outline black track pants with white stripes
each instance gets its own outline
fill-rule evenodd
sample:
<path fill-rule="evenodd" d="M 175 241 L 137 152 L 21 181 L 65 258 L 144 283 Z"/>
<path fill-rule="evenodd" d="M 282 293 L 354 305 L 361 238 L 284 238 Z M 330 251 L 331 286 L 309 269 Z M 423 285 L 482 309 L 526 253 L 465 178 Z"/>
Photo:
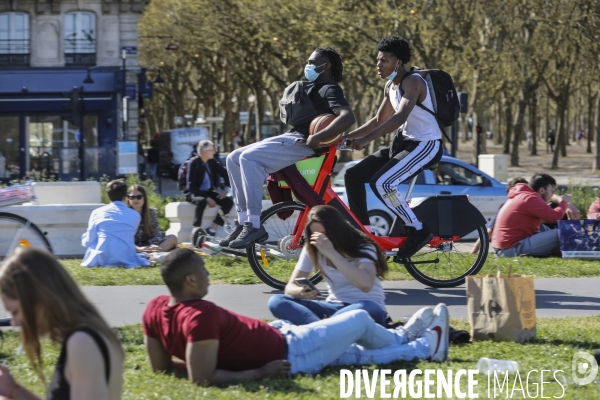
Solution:
<path fill-rule="evenodd" d="M 350 209 L 363 225 L 370 225 L 366 200 L 366 192 L 365 183 L 369 183 L 377 197 L 409 226 L 419 225 L 417 218 L 407 204 L 404 198 L 396 189 L 397 185 L 408 180 L 418 173 L 422 168 L 435 164 L 441 159 L 443 148 L 441 140 L 433 140 L 429 141 L 404 141 L 402 150 L 392 158 L 389 147 L 381 149 L 347 170 L 345 176 L 345 185 Z"/>

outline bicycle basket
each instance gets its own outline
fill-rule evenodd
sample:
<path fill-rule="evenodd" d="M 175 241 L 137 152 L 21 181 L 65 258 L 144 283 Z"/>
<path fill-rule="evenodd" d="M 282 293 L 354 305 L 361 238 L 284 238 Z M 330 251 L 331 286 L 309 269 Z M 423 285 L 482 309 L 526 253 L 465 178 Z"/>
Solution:
<path fill-rule="evenodd" d="M 30 201 L 35 198 L 32 186 L 30 182 L 23 184 L 19 184 L 4 188 L 0 189 L 0 207 L 16 204 L 21 204 Z"/>

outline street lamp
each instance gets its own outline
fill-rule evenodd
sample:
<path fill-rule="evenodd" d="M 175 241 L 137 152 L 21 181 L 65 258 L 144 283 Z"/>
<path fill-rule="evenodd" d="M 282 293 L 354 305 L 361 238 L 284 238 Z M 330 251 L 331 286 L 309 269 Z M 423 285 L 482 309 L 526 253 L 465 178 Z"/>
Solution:
<path fill-rule="evenodd" d="M 123 84 L 122 97 L 123 101 L 122 105 L 123 109 L 123 139 L 128 141 L 128 128 L 127 124 L 128 106 L 128 101 L 126 89 L 127 88 L 126 75 L 126 61 L 127 51 L 124 49 L 122 49 L 122 62 Z"/>

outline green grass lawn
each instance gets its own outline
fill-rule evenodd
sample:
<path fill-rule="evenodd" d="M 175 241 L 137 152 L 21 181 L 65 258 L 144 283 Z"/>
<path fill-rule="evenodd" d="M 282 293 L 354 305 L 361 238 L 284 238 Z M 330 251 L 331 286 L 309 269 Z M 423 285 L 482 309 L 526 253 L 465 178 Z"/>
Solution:
<path fill-rule="evenodd" d="M 538 319 L 538 339 L 528 344 L 480 342 L 450 347 L 449 361 L 439 364 L 424 361 L 414 362 L 398 362 L 385 366 L 369 366 L 365 369 L 385 368 L 393 371 L 407 369 L 407 375 L 414 369 L 437 369 L 457 371 L 461 369 L 475 369 L 479 358 L 485 356 L 491 358 L 518 360 L 523 389 L 527 388 L 526 375 L 530 370 L 565 370 L 556 374 L 561 384 L 556 383 L 551 374 L 545 376 L 544 397 L 550 398 L 554 396 L 566 399 L 600 399 L 600 383 L 593 383 L 583 386 L 573 384 L 571 377 L 571 361 L 575 351 L 589 351 L 600 346 L 600 316 L 595 317 Z M 150 371 L 142 343 L 142 333 L 140 324 L 117 329 L 126 354 L 123 399 L 200 399 L 338 399 L 340 395 L 340 368 L 329 368 L 315 376 L 300 376 L 282 379 L 271 379 L 255 382 L 238 382 L 225 387 L 200 388 L 191 384 L 182 376 L 155 374 Z M 0 356 L 21 384 L 36 391 L 41 396 L 45 388 L 32 371 L 25 356 L 14 356 L 18 341 L 16 331 L 5 332 L 4 344 L 0 352 Z M 59 350 L 44 341 L 44 357 L 46 376 L 50 376 Z M 476 388 L 479 398 L 487 398 L 488 387 L 486 375 L 474 375 L 478 382 Z M 535 372 L 530 375 L 529 388 L 531 396 L 535 396 L 536 386 L 539 390 L 540 374 Z M 452 320 L 451 325 L 459 329 L 469 329 L 466 320 Z M 511 391 L 516 375 L 511 375 L 509 380 Z M 523 398 L 521 391 L 515 391 L 513 398 Z M 497 390 L 498 398 L 506 398 L 506 387 L 503 395 Z M 361 398 L 367 398 L 363 386 Z M 378 386 L 374 398 L 380 398 Z M 388 394 L 393 391 L 393 385 L 388 390 Z M 461 389 L 466 392 L 466 383 Z M 352 371 L 358 368 L 348 367 Z"/>
<path fill-rule="evenodd" d="M 600 277 L 600 261 L 571 260 L 556 258 L 543 258 L 521 257 L 520 263 L 516 263 L 511 259 L 504 259 L 496 260 L 494 256 L 489 255 L 481 273 L 492 271 L 497 264 L 505 268 L 510 264 L 513 268 L 513 273 L 533 275 L 538 278 L 579 277 Z M 81 259 L 60 260 L 80 285 L 89 286 L 124 285 L 158 285 L 162 284 L 158 267 L 147 267 L 136 269 L 112 268 L 85 268 L 80 266 Z M 236 259 L 231 257 L 221 256 L 205 257 L 206 265 L 211 274 L 211 283 L 216 284 L 224 283 L 237 284 L 248 284 L 261 283 L 249 266 L 247 259 L 243 258 Z M 406 271 L 403 266 L 389 262 L 390 271 L 386 280 L 400 280 L 413 279 Z"/>

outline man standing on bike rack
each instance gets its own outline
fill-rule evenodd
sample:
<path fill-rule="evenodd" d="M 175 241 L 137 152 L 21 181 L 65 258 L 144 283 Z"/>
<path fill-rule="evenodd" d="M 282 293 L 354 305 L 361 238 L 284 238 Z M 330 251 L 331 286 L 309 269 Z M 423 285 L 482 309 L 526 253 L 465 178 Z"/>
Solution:
<path fill-rule="evenodd" d="M 338 116 L 328 127 L 309 137 L 310 122 L 295 127 L 280 136 L 272 137 L 233 151 L 227 156 L 227 167 L 238 216 L 234 230 L 224 239 L 219 242 L 220 247 L 243 248 L 253 243 L 266 240 L 269 236 L 260 221 L 262 207 L 263 187 L 268 175 L 291 165 L 304 158 L 314 155 L 316 149 L 322 147 L 320 143 L 338 135 L 354 124 L 355 118 L 339 84 L 343 78 L 343 67 L 341 57 L 334 49 L 327 47 L 319 47 L 311 54 L 305 67 L 305 77 L 309 82 L 303 86 L 310 98 L 318 115 L 328 113 Z"/>
<path fill-rule="evenodd" d="M 419 74 L 407 72 L 406 65 L 411 59 L 411 51 L 407 40 L 397 36 L 387 36 L 378 43 L 377 70 L 379 76 L 388 80 L 385 85 L 384 98 L 374 118 L 350 133 L 346 137 L 353 140 L 352 148 L 361 150 L 372 141 L 387 133 L 397 131 L 391 146 L 384 148 L 369 156 L 356 165 L 348 169 L 345 175 L 345 183 L 350 209 L 363 225 L 368 228 L 370 223 L 367 208 L 365 183 L 369 183 L 377 197 L 403 221 L 408 238 L 398 253 L 398 257 L 405 258 L 412 256 L 433 238 L 430 229 L 419 221 L 402 195 L 397 189 L 398 185 L 414 176 L 423 168 L 435 164 L 441 159 L 443 148 L 441 140 L 441 132 L 435 117 L 430 113 L 415 105 L 420 104 L 430 110 L 434 109 L 430 93 L 433 88 L 429 88 L 427 82 Z"/>

